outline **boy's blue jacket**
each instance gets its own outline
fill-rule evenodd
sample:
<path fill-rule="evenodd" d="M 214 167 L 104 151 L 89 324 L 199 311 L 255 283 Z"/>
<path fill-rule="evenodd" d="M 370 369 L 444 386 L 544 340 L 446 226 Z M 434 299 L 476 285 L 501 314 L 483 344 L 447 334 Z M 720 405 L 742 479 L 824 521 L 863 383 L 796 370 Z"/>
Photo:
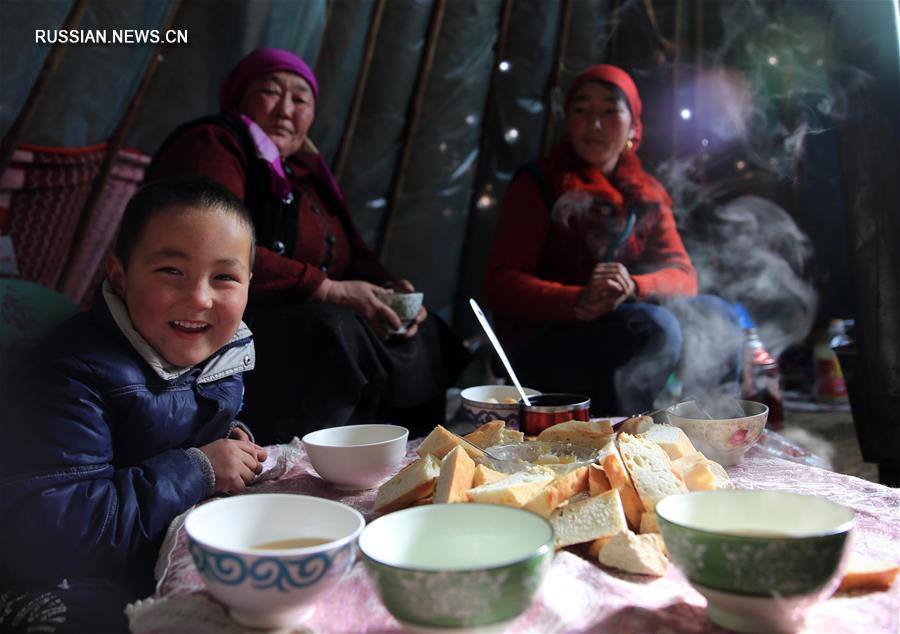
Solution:
<path fill-rule="evenodd" d="M 202 472 L 186 451 L 228 436 L 241 405 L 243 390 L 242 370 L 251 369 L 255 360 L 250 332 L 244 325 L 229 343 L 200 366 L 167 374 L 161 365 L 154 368 L 123 333 L 121 312 L 98 296 L 94 309 L 65 321 L 31 356 L 15 367 L 0 404 L 3 440 L 0 444 L 0 585 L 18 587 L 76 577 L 112 577 L 132 586 L 147 588 L 160 543 L 171 520 L 203 498 L 206 485 Z"/>

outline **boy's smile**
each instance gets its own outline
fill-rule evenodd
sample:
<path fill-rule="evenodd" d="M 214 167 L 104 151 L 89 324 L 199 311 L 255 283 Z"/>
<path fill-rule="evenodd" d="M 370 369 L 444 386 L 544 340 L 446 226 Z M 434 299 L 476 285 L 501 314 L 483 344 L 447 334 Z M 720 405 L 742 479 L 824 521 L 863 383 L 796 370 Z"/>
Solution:
<path fill-rule="evenodd" d="M 167 362 L 175 366 L 188 367 L 201 363 L 229 341 L 239 326 L 246 305 L 250 278 L 251 233 L 248 227 L 234 214 L 217 210 L 202 209 L 163 211 L 152 217 L 144 228 L 125 269 L 114 256 L 107 271 L 113 288 L 123 297 L 135 329 Z"/>

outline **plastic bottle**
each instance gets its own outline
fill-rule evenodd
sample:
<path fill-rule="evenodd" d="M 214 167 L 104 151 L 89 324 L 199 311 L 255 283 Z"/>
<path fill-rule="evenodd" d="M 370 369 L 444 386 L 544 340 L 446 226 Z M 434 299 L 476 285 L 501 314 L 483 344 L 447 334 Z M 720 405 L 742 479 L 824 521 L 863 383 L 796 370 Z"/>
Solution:
<path fill-rule="evenodd" d="M 847 335 L 844 321 L 839 319 L 831 319 L 827 332 L 820 336 L 813 350 L 815 377 L 815 383 L 814 390 L 816 399 L 828 403 L 848 403 L 848 397 L 846 383 L 836 354 L 833 348 L 850 342 Z"/>
<path fill-rule="evenodd" d="M 743 305 L 735 304 L 744 336 L 743 360 L 741 376 L 741 392 L 744 399 L 762 403 L 770 407 L 766 426 L 771 429 L 781 429 L 783 424 L 783 408 L 777 362 L 765 348 L 753 322 Z"/>

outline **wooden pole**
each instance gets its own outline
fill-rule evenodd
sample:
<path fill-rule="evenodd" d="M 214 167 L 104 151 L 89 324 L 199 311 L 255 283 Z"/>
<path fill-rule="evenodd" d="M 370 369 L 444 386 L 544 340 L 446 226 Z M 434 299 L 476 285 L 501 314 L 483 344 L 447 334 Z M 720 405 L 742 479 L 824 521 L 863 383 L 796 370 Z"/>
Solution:
<path fill-rule="evenodd" d="M 49 84 L 49 80 L 61 61 L 68 46 L 57 41 L 48 54 L 23 106 L 20 110 L 15 120 L 0 144 L 0 174 L 4 173 L 11 160 L 20 137 L 31 118 L 41 97 Z M 88 5 L 88 0 L 77 0 L 70 10 L 62 27 L 64 31 L 76 28 Z"/>
<path fill-rule="evenodd" d="M 693 108 L 692 116 L 699 122 L 703 122 L 705 118 L 705 101 L 703 95 L 699 92 L 701 83 L 695 80 L 700 77 L 703 71 L 704 61 L 704 39 L 703 0 L 695 0 L 695 74 Z M 707 182 L 705 161 L 701 160 L 697 165 L 697 172 L 703 198 L 705 198 Z M 701 150 L 704 155 L 707 150 Z M 707 228 L 711 230 L 711 224 Z"/>
<path fill-rule="evenodd" d="M 615 64 L 621 64 L 621 38 L 619 34 L 622 24 L 620 13 L 622 9 L 621 0 L 613 0 L 612 5 L 612 10 L 608 12 L 612 18 L 612 23 L 611 34 L 607 46 L 607 52 L 608 62 Z"/>
<path fill-rule="evenodd" d="M 541 156 L 547 155 L 554 140 L 555 128 L 555 113 L 553 109 L 553 101 L 556 90 L 560 84 L 564 58 L 567 47 L 571 15 L 571 0 L 563 0 L 560 11 L 561 14 L 554 57 L 554 62 L 547 92 L 547 116 L 542 143 Z"/>
<path fill-rule="evenodd" d="M 379 31 L 385 6 L 387 0 L 376 0 L 371 16 L 365 44 L 363 60 L 352 100 L 351 108 L 346 121 L 343 134 L 333 167 L 335 178 L 340 181 L 353 139 L 361 108 L 362 101 L 373 59 Z"/>
<path fill-rule="evenodd" d="M 675 0 L 675 7 L 674 35 L 673 39 L 675 43 L 673 60 L 672 65 L 672 90 L 673 106 L 677 104 L 676 98 L 678 94 L 680 79 L 679 68 L 681 59 L 680 52 L 681 35 L 683 19 L 683 4 L 684 0 Z M 671 157 L 677 157 L 679 142 L 679 137 L 678 133 L 679 125 L 679 116 L 676 107 L 672 111 L 672 121 L 671 128 L 672 136 Z"/>
<path fill-rule="evenodd" d="M 67 257 L 67 261 L 57 285 L 58 288 L 66 288 L 71 282 L 73 258 L 78 246 L 84 238 L 109 177 L 125 138 L 143 101 L 152 79 L 162 58 L 161 50 L 165 43 L 160 41 L 154 49 L 139 85 L 107 145 L 107 151 L 92 185 L 91 192 L 82 211 L 79 222 L 73 237 L 72 246 Z M 182 0 L 174 0 L 163 30 L 170 30 L 182 5 Z"/>
<path fill-rule="evenodd" d="M 455 323 L 461 323 L 466 293 L 460 282 L 463 278 L 469 258 L 469 246 L 475 235 L 478 218 L 478 201 L 483 183 L 487 180 L 486 174 L 490 161 L 486 149 L 497 120 L 495 114 L 496 89 L 499 75 L 499 62 L 504 60 L 513 5 L 513 0 L 503 0 L 496 50 L 486 102 L 484 122 L 482 126 L 476 174 L 469 202 L 463 244 L 458 266 L 456 308 Z"/>
<path fill-rule="evenodd" d="M 436 0 L 433 9 L 426 37 L 426 49 L 418 71 L 403 137 L 401 155 L 393 175 L 388 195 L 388 206 L 381 230 L 377 247 L 377 254 L 383 261 L 389 245 L 397 207 L 404 182 L 406 168 L 410 160 L 414 133 L 420 119 L 421 109 L 439 37 L 447 0 Z"/>
<path fill-rule="evenodd" d="M 322 52 L 333 13 L 335 0 L 326 0 L 324 18 L 322 30 L 322 38 L 321 38 L 316 52 L 316 56 L 314 60 L 312 60 L 311 68 L 315 69 Z"/>

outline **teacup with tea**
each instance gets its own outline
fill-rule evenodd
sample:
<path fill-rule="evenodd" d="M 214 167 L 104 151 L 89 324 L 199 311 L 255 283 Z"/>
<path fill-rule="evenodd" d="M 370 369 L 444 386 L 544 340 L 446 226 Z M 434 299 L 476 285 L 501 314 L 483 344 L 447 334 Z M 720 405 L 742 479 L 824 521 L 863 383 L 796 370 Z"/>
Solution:
<path fill-rule="evenodd" d="M 384 295 L 383 300 L 396 314 L 402 323 L 401 327 L 398 329 L 387 328 L 389 334 L 396 335 L 402 335 L 406 333 L 408 328 L 412 325 L 422 306 L 424 294 L 421 292 L 409 292 L 407 293 L 391 291 Z"/>

